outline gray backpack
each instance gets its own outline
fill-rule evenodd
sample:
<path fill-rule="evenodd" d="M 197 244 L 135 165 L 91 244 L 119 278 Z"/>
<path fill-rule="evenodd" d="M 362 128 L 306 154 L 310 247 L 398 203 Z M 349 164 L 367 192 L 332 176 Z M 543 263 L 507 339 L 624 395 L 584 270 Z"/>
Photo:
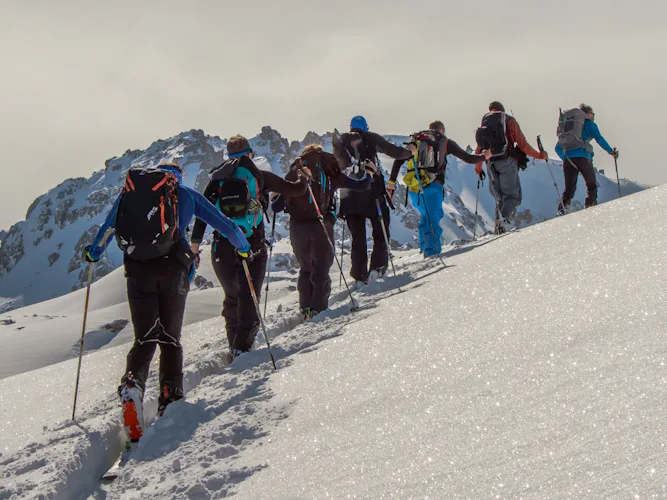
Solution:
<path fill-rule="evenodd" d="M 574 108 L 565 111 L 559 110 L 559 120 L 557 130 L 558 144 L 563 148 L 564 152 L 579 148 L 586 148 L 589 152 L 593 150 L 589 140 L 585 142 L 582 138 L 583 129 L 587 120 L 587 116 L 585 112 L 578 108 Z"/>

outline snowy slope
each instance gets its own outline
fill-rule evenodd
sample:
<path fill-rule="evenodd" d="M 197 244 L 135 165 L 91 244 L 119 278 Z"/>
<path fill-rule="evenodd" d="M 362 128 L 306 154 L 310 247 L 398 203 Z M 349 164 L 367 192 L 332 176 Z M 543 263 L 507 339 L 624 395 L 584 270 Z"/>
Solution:
<path fill-rule="evenodd" d="M 209 136 L 200 130 L 190 130 L 168 139 L 156 141 L 145 150 L 129 150 L 121 156 L 107 160 L 105 167 L 88 178 L 69 179 L 33 201 L 24 220 L 0 234 L 0 312 L 58 297 L 85 286 L 87 277 L 85 264 L 80 259 L 83 248 L 89 243 L 108 212 L 123 183 L 126 171 L 133 166 L 151 167 L 166 161 L 178 161 L 184 168 L 184 181 L 186 185 L 203 191 L 209 171 L 223 160 L 227 140 Z M 472 167 L 450 157 L 447 178 L 444 227 L 444 237 L 447 242 L 470 238 L 473 232 L 476 185 L 477 180 Z M 544 162 L 537 162 L 536 167 L 522 173 L 524 197 L 518 220 L 521 227 L 551 218 L 555 215 L 557 197 Z M 326 150 L 331 151 L 331 133 L 321 136 L 310 131 L 303 140 L 290 143 L 271 127 L 263 127 L 261 133 L 249 140 L 256 154 L 267 158 L 274 172 L 283 175 L 291 162 L 307 144 L 320 143 Z M 392 240 L 397 245 L 412 245 L 417 218 L 413 208 L 403 206 L 405 190 L 401 184 L 395 199 L 398 209 L 392 222 Z M 123 260 L 116 245 L 112 242 L 107 255 L 95 268 L 95 279 L 101 278 L 119 266 Z M 485 184 L 480 195 L 480 222 L 478 230 L 490 229 L 494 203 Z M 601 203 L 617 197 L 614 182 L 602 175 L 598 175 Z M 625 195 L 645 187 L 625 180 L 623 187 Z M 585 195 L 581 180 L 574 207 L 581 205 Z M 554 172 L 562 191 L 562 175 L 559 162 L 554 162 Z M 278 224 L 280 233 L 287 235 L 286 218 L 281 217 Z M 381 155 L 382 164 L 387 173 L 391 168 L 392 160 Z M 400 136 L 387 136 L 399 145 L 408 138 Z"/>
<path fill-rule="evenodd" d="M 101 485 L 97 479 L 120 449 L 115 386 L 121 373 L 126 345 L 97 352 L 85 357 L 78 423 L 67 423 L 75 365 L 74 359 L 0 381 L 0 402 L 6 451 L 0 458 L 0 498 L 35 498 L 40 494 L 58 498 L 221 498 L 232 493 L 244 498 L 661 498 L 667 497 L 665 446 L 667 399 L 667 348 L 664 341 L 667 238 L 660 225 L 667 214 L 667 187 L 660 187 L 505 235 L 449 249 L 446 270 L 434 260 L 423 261 L 415 251 L 401 252 L 397 261 L 399 276 L 357 291 L 363 310 L 350 314 L 344 292 L 335 289 L 330 311 L 313 322 L 298 324 L 293 294 L 271 303 L 268 323 L 279 367 L 274 373 L 263 348 L 225 367 L 218 317 L 186 328 L 186 400 L 171 405 L 164 416 L 150 428 L 128 469 L 114 485 Z M 155 414 L 155 388 L 148 388 L 148 415 Z"/>

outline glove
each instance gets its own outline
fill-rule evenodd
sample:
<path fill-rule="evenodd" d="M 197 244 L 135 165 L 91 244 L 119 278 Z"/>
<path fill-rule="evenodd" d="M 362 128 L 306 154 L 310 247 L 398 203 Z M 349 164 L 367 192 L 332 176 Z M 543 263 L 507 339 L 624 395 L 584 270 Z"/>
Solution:
<path fill-rule="evenodd" d="M 251 262 L 256 254 L 249 248 L 245 251 L 236 250 L 239 257 L 242 261 Z"/>
<path fill-rule="evenodd" d="M 200 253 L 196 253 L 195 256 L 194 261 L 195 265 L 195 269 L 198 269 L 201 261 Z"/>
<path fill-rule="evenodd" d="M 369 160 L 366 160 L 364 164 L 364 168 L 366 172 L 370 175 L 374 175 L 376 173 L 377 169 L 373 161 Z"/>
<path fill-rule="evenodd" d="M 92 257 L 91 252 L 92 248 L 90 244 L 84 248 L 83 256 L 83 260 L 90 263 L 97 262 L 99 261 L 99 256 L 96 260 Z"/>
<path fill-rule="evenodd" d="M 478 174 L 480 180 L 483 181 L 486 179 L 486 175 L 484 171 L 485 170 L 481 170 Z"/>
<path fill-rule="evenodd" d="M 618 149 L 614 148 L 610 155 L 616 159 L 618 159 L 619 155 Z"/>
<path fill-rule="evenodd" d="M 548 160 L 548 153 L 545 151 L 541 151 L 541 155 L 540 159 L 545 161 Z"/>
<path fill-rule="evenodd" d="M 483 171 L 482 163 L 478 163 L 480 164 L 476 164 L 475 169 L 476 173 L 479 175 L 481 175 Z"/>
<path fill-rule="evenodd" d="M 389 180 L 386 187 L 387 194 L 389 197 L 389 199 L 392 199 L 395 192 L 397 188 L 396 186 L 396 182 L 392 180 Z"/>

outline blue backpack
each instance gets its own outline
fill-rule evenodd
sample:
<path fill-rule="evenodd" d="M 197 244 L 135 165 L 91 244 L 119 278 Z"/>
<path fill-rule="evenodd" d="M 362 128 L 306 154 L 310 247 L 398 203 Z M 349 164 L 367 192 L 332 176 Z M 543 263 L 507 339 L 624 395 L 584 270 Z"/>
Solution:
<path fill-rule="evenodd" d="M 261 195 L 263 188 L 263 178 L 261 173 L 254 164 L 251 159 L 246 156 L 227 160 L 211 174 L 211 180 L 217 183 L 217 196 L 216 207 L 240 227 L 246 237 L 250 236 L 263 220 L 263 205 Z"/>

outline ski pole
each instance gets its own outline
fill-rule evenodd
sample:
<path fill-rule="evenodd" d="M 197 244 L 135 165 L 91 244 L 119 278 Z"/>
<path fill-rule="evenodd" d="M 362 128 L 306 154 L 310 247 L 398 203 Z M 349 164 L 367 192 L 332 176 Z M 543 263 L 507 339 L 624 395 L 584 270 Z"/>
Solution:
<path fill-rule="evenodd" d="M 393 255 L 391 249 L 389 240 L 382 213 L 381 206 L 378 199 L 375 200 L 379 218 L 382 229 L 387 250 L 389 259 L 392 267 L 392 272 L 396 278 L 396 273 L 393 261 Z"/>
<path fill-rule="evenodd" d="M 618 187 L 619 199 L 621 196 L 620 181 L 619 177 L 618 168 L 617 158 L 615 155 L 614 158 L 615 166 L 617 178 L 617 185 Z"/>
<path fill-rule="evenodd" d="M 88 268 L 88 282 L 87 286 L 84 310 L 82 331 L 80 341 L 80 348 L 76 380 L 72 414 L 72 420 L 76 419 L 75 416 L 80 375 L 84 342 L 84 338 L 86 326 L 90 292 L 93 275 L 93 263 L 89 261 Z"/>
<path fill-rule="evenodd" d="M 475 214 L 474 222 L 473 237 L 473 241 L 476 241 L 476 230 L 477 226 L 478 208 L 479 195 L 481 178 L 478 178 L 477 185 L 477 193 L 476 197 Z"/>
<path fill-rule="evenodd" d="M 270 359 L 275 370 L 277 370 L 276 364 L 274 358 L 262 315 L 260 314 L 260 310 L 258 301 L 246 259 L 242 259 L 242 263 L 249 287 L 254 304 L 263 332 L 266 341 L 267 347 L 269 353 Z"/>
<path fill-rule="evenodd" d="M 276 214 L 274 211 L 272 218 L 272 223 L 271 238 L 269 252 L 268 265 L 266 274 L 265 298 L 263 312 L 263 317 L 267 316 L 266 315 L 267 303 L 268 301 L 269 285 L 271 269 L 271 264 L 273 247 L 275 231 Z"/>
<path fill-rule="evenodd" d="M 341 256 L 340 260 L 341 262 L 341 266 L 342 266 L 344 258 L 344 249 L 345 233 L 345 229 L 346 223 L 347 222 L 343 221 L 342 231 L 341 238 Z M 342 286 L 342 272 L 339 278 L 339 286 Z"/>
<path fill-rule="evenodd" d="M 552 171 L 550 167 L 548 159 L 546 160 L 547 168 L 552 178 L 557 195 L 560 209 L 564 216 L 566 212 L 564 204 L 563 205 L 562 197 L 558 189 L 556 181 Z M 544 152 L 544 150 L 541 139 L 540 135 L 538 135 L 537 138 L 538 147 L 540 152 Z"/>
<path fill-rule="evenodd" d="M 317 213 L 318 219 L 323 229 L 328 242 L 331 248 L 340 271 L 342 279 L 344 282 L 352 303 L 351 312 L 358 310 L 358 305 L 353 297 L 345 277 L 343 271 L 340 261 L 337 256 L 335 251 L 335 247 L 328 232 L 321 213 L 320 209 L 316 200 L 313 194 L 312 189 L 309 182 L 307 187 L 312 201 Z"/>

